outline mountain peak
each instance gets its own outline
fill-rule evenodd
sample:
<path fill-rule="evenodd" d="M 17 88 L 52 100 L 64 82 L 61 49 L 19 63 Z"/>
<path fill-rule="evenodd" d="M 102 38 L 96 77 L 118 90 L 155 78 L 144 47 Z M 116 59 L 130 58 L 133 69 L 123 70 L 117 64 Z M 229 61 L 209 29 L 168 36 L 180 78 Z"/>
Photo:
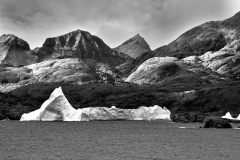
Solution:
<path fill-rule="evenodd" d="M 78 29 L 75 31 L 72 32 L 84 33 L 91 34 L 87 31 L 85 31 Z M 71 33 L 71 32 L 70 31 L 70 33 Z"/>
<path fill-rule="evenodd" d="M 142 38 L 139 33 L 137 34 L 132 38 Z"/>
<path fill-rule="evenodd" d="M 119 46 L 113 49 L 115 50 L 126 54 L 133 58 L 137 58 L 139 56 L 143 53 L 148 51 L 152 51 L 151 50 L 148 44 L 143 37 L 141 37 L 139 33 L 138 34 L 126 41 Z"/>
<path fill-rule="evenodd" d="M 31 64 L 36 62 L 37 61 L 37 57 L 31 54 L 30 48 L 28 43 L 22 39 L 12 34 L 5 34 L 0 37 L 0 64 L 2 65 L 19 66 Z"/>
<path fill-rule="evenodd" d="M 1 37 L 1 38 L 4 37 L 17 37 L 13 34 L 3 34 Z"/>
<path fill-rule="evenodd" d="M 22 39 L 18 37 L 13 34 L 4 34 L 0 37 L 0 41 L 1 47 L 2 45 L 7 46 L 11 48 L 16 48 L 18 47 L 26 51 L 29 51 L 30 49 L 29 44 L 25 41 Z"/>

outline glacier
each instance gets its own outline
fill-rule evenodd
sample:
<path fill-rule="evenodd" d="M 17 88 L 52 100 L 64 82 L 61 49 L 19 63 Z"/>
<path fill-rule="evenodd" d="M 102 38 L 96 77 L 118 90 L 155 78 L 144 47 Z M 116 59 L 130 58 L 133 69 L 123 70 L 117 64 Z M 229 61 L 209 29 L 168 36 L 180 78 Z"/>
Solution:
<path fill-rule="evenodd" d="M 21 117 L 20 121 L 81 121 L 104 120 L 143 120 L 147 121 L 158 120 L 171 120 L 170 118 L 171 112 L 165 107 L 161 107 L 157 105 L 151 107 L 147 107 L 143 106 L 136 109 L 123 109 L 112 106 L 111 108 L 105 107 L 91 107 L 79 109 L 74 109 L 68 101 L 62 91 L 61 87 L 54 89 L 48 100 L 45 101 L 40 108 L 32 112 L 28 113 L 24 113 Z"/>

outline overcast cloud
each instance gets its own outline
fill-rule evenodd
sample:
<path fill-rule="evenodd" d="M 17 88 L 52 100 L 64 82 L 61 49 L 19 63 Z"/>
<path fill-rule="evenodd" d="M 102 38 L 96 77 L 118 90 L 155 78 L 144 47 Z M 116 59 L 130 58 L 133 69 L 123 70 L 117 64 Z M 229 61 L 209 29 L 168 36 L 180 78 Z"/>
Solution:
<path fill-rule="evenodd" d="M 232 16 L 240 10 L 240 0 L 0 0 L 0 35 L 5 34 L 13 34 L 27 41 L 32 49 L 36 47 L 41 47 L 46 38 L 58 36 L 78 29 L 89 31 L 91 34 L 96 35 L 103 39 L 110 47 L 115 47 L 138 33 L 146 39 L 152 49 L 156 48 L 169 43 L 178 37 L 182 33 L 195 26 L 211 20 L 223 20 Z"/>

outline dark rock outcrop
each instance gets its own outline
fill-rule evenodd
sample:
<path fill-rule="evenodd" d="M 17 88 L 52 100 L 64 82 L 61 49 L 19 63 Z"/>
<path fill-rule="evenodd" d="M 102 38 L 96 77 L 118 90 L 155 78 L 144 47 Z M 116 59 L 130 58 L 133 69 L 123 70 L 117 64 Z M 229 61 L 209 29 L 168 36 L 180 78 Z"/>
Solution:
<path fill-rule="evenodd" d="M 138 33 L 137 35 L 131 38 L 125 42 L 123 43 L 119 46 L 115 48 L 112 48 L 115 50 L 119 52 L 125 53 L 126 54 L 133 58 L 137 58 L 137 57 L 141 56 L 142 53 L 149 51 L 151 51 L 151 50 L 148 44 L 145 40 L 146 39 L 142 38 Z"/>
<path fill-rule="evenodd" d="M 19 38 L 14 35 L 10 34 L 6 35 L 5 34 L 0 37 L 0 65 L 5 66 L 22 66 L 35 63 L 37 62 L 37 56 L 33 54 L 33 53 L 30 49 L 29 44 L 25 41 Z"/>
<path fill-rule="evenodd" d="M 229 123 L 230 122 L 224 119 L 219 118 L 217 119 L 211 119 L 206 122 L 204 126 L 204 128 L 232 128 L 231 124 Z"/>
<path fill-rule="evenodd" d="M 41 48 L 39 48 L 35 49 L 35 51 L 38 56 L 40 61 L 51 59 L 75 58 L 84 59 L 92 59 L 100 62 L 107 63 L 113 66 L 116 66 L 126 62 L 127 59 L 131 59 L 130 57 L 122 53 L 113 50 L 103 42 L 103 40 L 96 36 L 91 35 L 89 32 L 79 30 L 75 30 L 77 31 L 74 31 L 58 37 L 48 38 L 46 40 Z"/>
<path fill-rule="evenodd" d="M 184 113 L 180 114 L 176 113 L 171 115 L 171 120 L 175 122 L 186 123 L 192 123 L 199 122 L 203 122 L 205 117 L 202 113 L 198 112 L 192 112 L 191 111 Z"/>

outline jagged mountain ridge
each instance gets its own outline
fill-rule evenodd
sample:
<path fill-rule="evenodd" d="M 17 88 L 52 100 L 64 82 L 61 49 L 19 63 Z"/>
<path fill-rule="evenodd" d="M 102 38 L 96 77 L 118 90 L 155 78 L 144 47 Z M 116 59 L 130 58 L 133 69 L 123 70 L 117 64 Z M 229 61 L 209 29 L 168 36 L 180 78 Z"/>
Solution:
<path fill-rule="evenodd" d="M 119 46 L 115 48 L 112 48 L 115 50 L 119 52 L 125 53 L 126 54 L 133 58 L 137 58 L 138 57 L 143 53 L 149 51 L 151 51 L 151 49 L 148 44 L 143 37 L 140 36 L 140 34 L 138 34 L 136 35 L 123 43 Z"/>
<path fill-rule="evenodd" d="M 71 32 L 60 36 L 51 38 L 47 38 L 42 47 L 36 50 L 37 54 L 39 57 L 40 61 L 49 60 L 47 59 L 66 58 L 70 58 L 89 59 L 93 59 L 101 62 L 108 63 L 114 66 L 124 63 L 127 59 L 131 59 L 130 57 L 122 53 L 117 52 L 113 50 L 107 45 L 103 42 L 103 40 L 96 36 L 91 35 L 89 32 L 78 30 Z"/>
<path fill-rule="evenodd" d="M 128 59 L 132 59 L 130 57 L 122 53 L 113 50 L 103 42 L 99 37 L 91 35 L 89 32 L 79 30 L 68 33 L 62 36 L 50 38 L 47 39 L 41 48 L 37 48 L 31 51 L 27 42 L 13 35 L 3 35 L 0 40 L 1 48 L 1 64 L 5 65 L 0 68 L 0 83 L 12 83 L 31 84 L 41 82 L 66 82 L 77 83 L 79 84 L 92 82 L 107 83 L 114 83 L 119 80 L 121 80 L 121 73 L 113 66 L 123 63 Z"/>

